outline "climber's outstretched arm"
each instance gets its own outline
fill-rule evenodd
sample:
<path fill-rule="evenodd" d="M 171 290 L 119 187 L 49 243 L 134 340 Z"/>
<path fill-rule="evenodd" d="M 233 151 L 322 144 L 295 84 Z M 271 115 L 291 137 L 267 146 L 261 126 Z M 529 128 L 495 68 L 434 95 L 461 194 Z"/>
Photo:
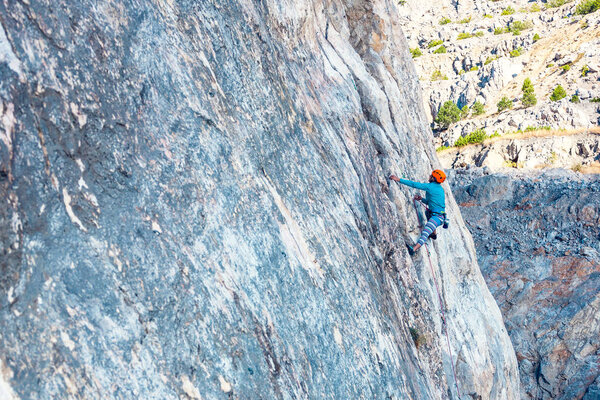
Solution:
<path fill-rule="evenodd" d="M 390 179 L 407 186 L 422 190 L 427 190 L 427 185 L 429 184 L 425 183 L 415 182 L 410 180 L 398 178 L 397 176 L 393 175 L 392 175 L 388 178 Z"/>

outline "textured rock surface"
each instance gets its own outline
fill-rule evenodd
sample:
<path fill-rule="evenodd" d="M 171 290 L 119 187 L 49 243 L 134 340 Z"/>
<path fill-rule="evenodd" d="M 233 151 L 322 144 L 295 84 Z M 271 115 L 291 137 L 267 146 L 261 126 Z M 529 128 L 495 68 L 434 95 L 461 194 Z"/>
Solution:
<path fill-rule="evenodd" d="M 517 363 L 499 311 L 478 270 L 472 239 L 449 192 L 447 205 L 455 221 L 431 248 L 448 318 L 453 360 L 446 352 L 431 275 L 420 257 L 413 262 L 404 251 L 403 239 L 419 233 L 408 190 L 389 185 L 385 178 L 391 171 L 422 180 L 437 163 L 410 56 L 396 20 L 393 1 L 227 1 L 79 2 L 30 0 L 0 4 L 0 122 L 2 264 L 0 278 L 0 391 L 4 397 L 27 398 L 351 398 L 438 399 L 457 398 L 450 367 L 454 361 L 465 398 L 514 399 L 518 397 Z M 425 339 L 416 349 L 409 328 Z"/>
<path fill-rule="evenodd" d="M 524 399 L 600 399 L 600 256 L 600 177 L 596 175 L 581 175 L 570 171 L 554 170 L 543 173 L 484 174 L 482 169 L 456 170 L 452 175 L 453 188 L 466 222 L 473 234 L 477 249 L 477 255 L 485 278 L 501 308 L 518 358 Z"/>

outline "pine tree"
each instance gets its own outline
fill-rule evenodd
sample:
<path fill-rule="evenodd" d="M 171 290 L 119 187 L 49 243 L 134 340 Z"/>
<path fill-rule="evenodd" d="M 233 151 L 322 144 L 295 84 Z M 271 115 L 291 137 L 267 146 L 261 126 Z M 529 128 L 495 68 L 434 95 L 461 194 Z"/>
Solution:
<path fill-rule="evenodd" d="M 446 101 L 442 106 L 439 111 L 435 120 L 435 122 L 439 125 L 444 129 L 448 128 L 451 124 L 459 121 L 461 116 L 461 111 L 455 103 L 451 101 Z"/>
<path fill-rule="evenodd" d="M 537 103 L 537 99 L 535 95 L 533 86 L 531 82 L 530 78 L 526 78 L 523 84 L 522 89 L 523 92 L 522 103 L 525 107 L 529 107 L 534 105 Z"/>
<path fill-rule="evenodd" d="M 550 97 L 550 100 L 553 101 L 558 101 L 563 98 L 567 95 L 565 90 L 564 89 L 561 85 L 557 85 L 557 86 L 553 91 Z"/>

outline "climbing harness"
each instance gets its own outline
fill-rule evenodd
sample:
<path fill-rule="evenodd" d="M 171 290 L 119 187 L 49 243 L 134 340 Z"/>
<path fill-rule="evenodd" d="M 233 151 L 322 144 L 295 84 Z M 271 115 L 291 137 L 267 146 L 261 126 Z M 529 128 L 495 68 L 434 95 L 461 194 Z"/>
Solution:
<path fill-rule="evenodd" d="M 450 357 L 450 362 L 454 378 L 457 391 L 458 398 L 460 399 L 461 396 L 454 364 L 453 357 L 451 349 L 447 324 L 442 300 L 441 292 L 438 285 L 437 280 L 433 266 L 431 260 L 430 253 L 427 243 L 425 246 L 428 258 L 430 269 L 432 275 L 436 290 L 438 298 L 443 328 L 447 341 L 448 350 Z M 418 218 L 421 227 L 424 227 L 425 224 L 419 208 L 416 198 L 413 202 Z"/>

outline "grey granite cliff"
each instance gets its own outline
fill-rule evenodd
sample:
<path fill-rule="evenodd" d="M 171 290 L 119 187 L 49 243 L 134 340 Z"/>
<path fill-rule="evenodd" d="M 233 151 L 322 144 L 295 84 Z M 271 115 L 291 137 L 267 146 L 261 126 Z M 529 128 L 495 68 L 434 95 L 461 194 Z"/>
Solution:
<path fill-rule="evenodd" d="M 419 233 L 409 191 L 386 181 L 391 172 L 423 180 L 437 163 L 413 65 L 391 1 L 194 1 L 106 2 L 11 0 L 0 2 L 0 238 L 2 246 L 0 278 L 0 397 L 10 399 L 155 399 L 200 398 L 457 399 L 451 364 L 455 364 L 463 399 L 518 399 L 517 360 L 498 309 L 479 272 L 472 239 L 449 190 L 447 200 L 453 223 L 430 248 L 448 319 L 452 358 L 446 349 L 433 282 L 423 254 L 413 260 L 405 252 L 403 240 Z"/>

